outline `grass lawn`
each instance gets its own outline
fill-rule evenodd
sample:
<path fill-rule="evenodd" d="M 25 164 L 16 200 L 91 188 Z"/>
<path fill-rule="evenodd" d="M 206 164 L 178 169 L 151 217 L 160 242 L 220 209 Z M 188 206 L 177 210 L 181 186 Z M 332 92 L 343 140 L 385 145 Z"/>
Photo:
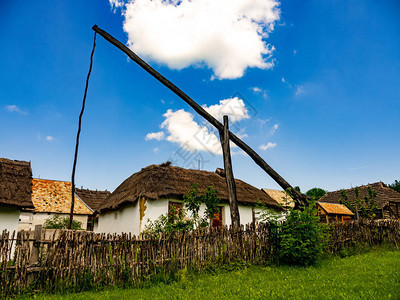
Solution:
<path fill-rule="evenodd" d="M 377 249 L 368 253 L 344 258 L 335 257 L 323 260 L 318 266 L 305 268 L 285 267 L 252 267 L 235 271 L 222 271 L 217 274 L 207 274 L 182 276 L 181 280 L 168 285 L 163 283 L 152 284 L 148 287 L 140 289 L 133 288 L 129 289 L 111 288 L 106 290 L 63 295 L 37 295 L 36 299 L 157 299 L 400 299 L 400 251 L 393 251 Z"/>

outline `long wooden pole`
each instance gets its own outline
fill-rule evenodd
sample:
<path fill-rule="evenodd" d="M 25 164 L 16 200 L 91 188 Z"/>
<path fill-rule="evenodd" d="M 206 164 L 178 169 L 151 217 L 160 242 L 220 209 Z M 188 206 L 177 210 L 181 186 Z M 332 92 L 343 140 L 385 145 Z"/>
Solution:
<path fill-rule="evenodd" d="M 188 104 L 200 115 L 213 125 L 219 132 L 223 130 L 223 125 L 206 111 L 185 93 L 144 61 L 131 50 L 105 31 L 101 29 L 95 24 L 92 29 L 105 39 L 123 52 L 146 71 L 168 88 Z M 297 191 L 283 178 L 264 161 L 255 151 L 239 138 L 231 132 L 229 130 L 229 139 L 235 143 L 240 148 L 253 159 L 256 164 L 258 165 L 270 176 L 285 190 L 290 189 L 293 196 L 297 203 L 302 204 L 306 204 L 306 196 L 303 194 Z"/>
<path fill-rule="evenodd" d="M 71 178 L 71 201 L 70 214 L 70 218 L 68 226 L 68 230 L 72 228 L 73 221 L 73 217 L 75 201 L 75 175 L 77 160 L 78 151 L 79 145 L 79 141 L 81 129 L 82 117 L 84 112 L 87 93 L 90 75 L 91 73 L 93 62 L 93 58 L 96 45 L 96 32 L 95 32 L 92 51 L 91 54 L 90 61 L 90 65 L 86 80 L 86 82 L 84 94 L 81 111 L 79 117 L 78 129 L 76 139 L 73 166 Z"/>
<path fill-rule="evenodd" d="M 239 228 L 240 224 L 240 217 L 238 208 L 237 199 L 236 186 L 232 168 L 231 155 L 230 151 L 229 138 L 229 125 L 228 116 L 225 115 L 223 118 L 223 122 L 224 126 L 223 131 L 219 133 L 220 137 L 223 154 L 225 174 L 228 191 L 231 217 L 231 223 L 233 227 Z"/>

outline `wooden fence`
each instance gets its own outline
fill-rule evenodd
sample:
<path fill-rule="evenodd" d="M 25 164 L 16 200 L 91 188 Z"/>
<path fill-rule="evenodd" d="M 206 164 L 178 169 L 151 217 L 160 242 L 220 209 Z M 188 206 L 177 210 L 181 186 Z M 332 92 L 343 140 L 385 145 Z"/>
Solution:
<path fill-rule="evenodd" d="M 266 264 L 276 261 L 279 254 L 277 242 L 268 224 L 259 224 L 256 228 L 250 225 L 242 229 L 214 228 L 170 235 L 162 234 L 156 238 L 145 238 L 139 239 L 129 234 L 113 235 L 79 231 L 40 230 L 39 226 L 34 232 L 9 233 L 4 231 L 0 238 L 0 295 L 7 295 L 36 290 L 56 291 L 69 289 L 73 290 L 110 285 L 129 284 L 148 279 L 157 275 L 162 276 L 186 267 L 190 268 L 203 269 L 210 265 L 225 264 L 239 260 L 251 264 Z M 349 247 L 357 243 L 361 245 L 372 245 L 384 243 L 400 244 L 400 221 L 379 221 L 339 223 L 333 226 L 328 250 L 333 253 L 344 247 Z"/>

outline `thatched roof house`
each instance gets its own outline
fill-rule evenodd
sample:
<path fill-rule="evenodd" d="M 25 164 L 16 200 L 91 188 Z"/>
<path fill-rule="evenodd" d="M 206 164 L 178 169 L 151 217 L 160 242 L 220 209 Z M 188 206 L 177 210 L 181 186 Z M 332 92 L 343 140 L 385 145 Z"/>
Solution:
<path fill-rule="evenodd" d="M 18 208 L 34 208 L 31 198 L 32 188 L 32 171 L 30 162 L 6 159 L 7 158 L 0 158 L 0 205 Z"/>
<path fill-rule="evenodd" d="M 213 218 L 213 224 L 231 224 L 228 192 L 223 172 L 212 172 L 200 170 L 194 170 L 173 166 L 169 163 L 158 165 L 151 165 L 134 174 L 124 181 L 104 202 L 100 204 L 97 210 L 100 214 L 96 231 L 109 233 L 118 232 L 130 232 L 136 235 L 143 231 L 148 221 L 154 221 L 162 215 L 169 214 L 172 209 L 183 209 L 182 199 L 192 188 L 192 184 L 198 184 L 199 194 L 204 194 L 208 186 L 212 186 L 221 200 L 218 216 Z M 279 211 L 283 210 L 276 201 L 263 191 L 241 180 L 236 179 L 236 185 L 240 220 L 243 225 L 256 220 L 256 203 L 261 202 L 267 207 Z"/>
<path fill-rule="evenodd" d="M 32 172 L 30 162 L 6 159 L 7 158 L 0 158 L 0 234 L 5 229 L 11 232 L 18 230 L 18 225 L 21 209 L 33 209 L 33 204 L 31 199 L 32 185 Z"/>
<path fill-rule="evenodd" d="M 151 165 L 132 175 L 121 184 L 98 208 L 99 213 L 112 210 L 116 210 L 121 207 L 137 202 L 139 198 L 144 197 L 148 199 L 173 198 L 182 199 L 192 188 L 192 184 L 198 184 L 199 194 L 204 194 L 208 186 L 213 186 L 214 189 L 218 191 L 218 197 L 225 202 L 229 201 L 226 179 L 222 176 L 214 172 L 199 170 L 186 169 L 174 166 L 168 163 L 158 165 Z M 259 201 L 266 205 L 266 206 L 279 209 L 277 201 L 261 190 L 239 179 L 235 179 L 236 183 L 237 195 L 238 202 L 242 204 L 254 204 Z"/>
<path fill-rule="evenodd" d="M 382 182 L 376 182 L 368 185 L 360 186 L 358 188 L 360 192 L 359 198 L 361 199 L 368 195 L 368 187 L 371 187 L 377 194 L 375 200 L 378 207 L 377 218 L 400 218 L 400 193 L 397 192 L 390 188 Z M 336 191 L 327 193 L 322 197 L 320 198 L 318 202 L 333 203 L 340 203 L 341 197 L 342 199 L 341 190 Z M 355 187 L 350 189 L 346 189 L 345 191 L 348 197 L 348 200 L 352 203 L 354 202 L 356 197 L 354 191 Z"/>

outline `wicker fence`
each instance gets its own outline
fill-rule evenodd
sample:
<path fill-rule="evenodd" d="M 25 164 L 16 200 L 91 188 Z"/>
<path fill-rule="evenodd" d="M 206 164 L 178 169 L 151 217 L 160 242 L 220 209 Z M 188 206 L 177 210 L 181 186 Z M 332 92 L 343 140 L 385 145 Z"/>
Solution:
<path fill-rule="evenodd" d="M 146 238 L 138 239 L 131 234 L 113 235 L 97 234 L 89 232 L 49 230 L 41 231 L 39 227 L 35 232 L 20 232 L 16 235 L 4 231 L 0 238 L 0 294 L 4 296 L 34 290 L 44 290 L 53 291 L 69 289 L 78 290 L 87 287 L 95 287 L 120 284 L 130 284 L 156 276 L 162 276 L 186 267 L 190 268 L 203 269 L 210 265 L 224 264 L 240 260 L 252 264 L 264 264 L 275 261 L 280 253 L 268 224 L 261 224 L 256 227 L 248 226 L 239 230 L 224 228 L 216 229 L 210 228 L 194 232 L 169 235 L 162 234 L 156 238 Z M 333 253 L 344 247 L 351 247 L 355 242 L 359 245 L 389 243 L 397 246 L 400 241 L 400 221 L 372 221 L 360 223 L 338 223 L 333 226 L 329 247 L 329 251 Z"/>

